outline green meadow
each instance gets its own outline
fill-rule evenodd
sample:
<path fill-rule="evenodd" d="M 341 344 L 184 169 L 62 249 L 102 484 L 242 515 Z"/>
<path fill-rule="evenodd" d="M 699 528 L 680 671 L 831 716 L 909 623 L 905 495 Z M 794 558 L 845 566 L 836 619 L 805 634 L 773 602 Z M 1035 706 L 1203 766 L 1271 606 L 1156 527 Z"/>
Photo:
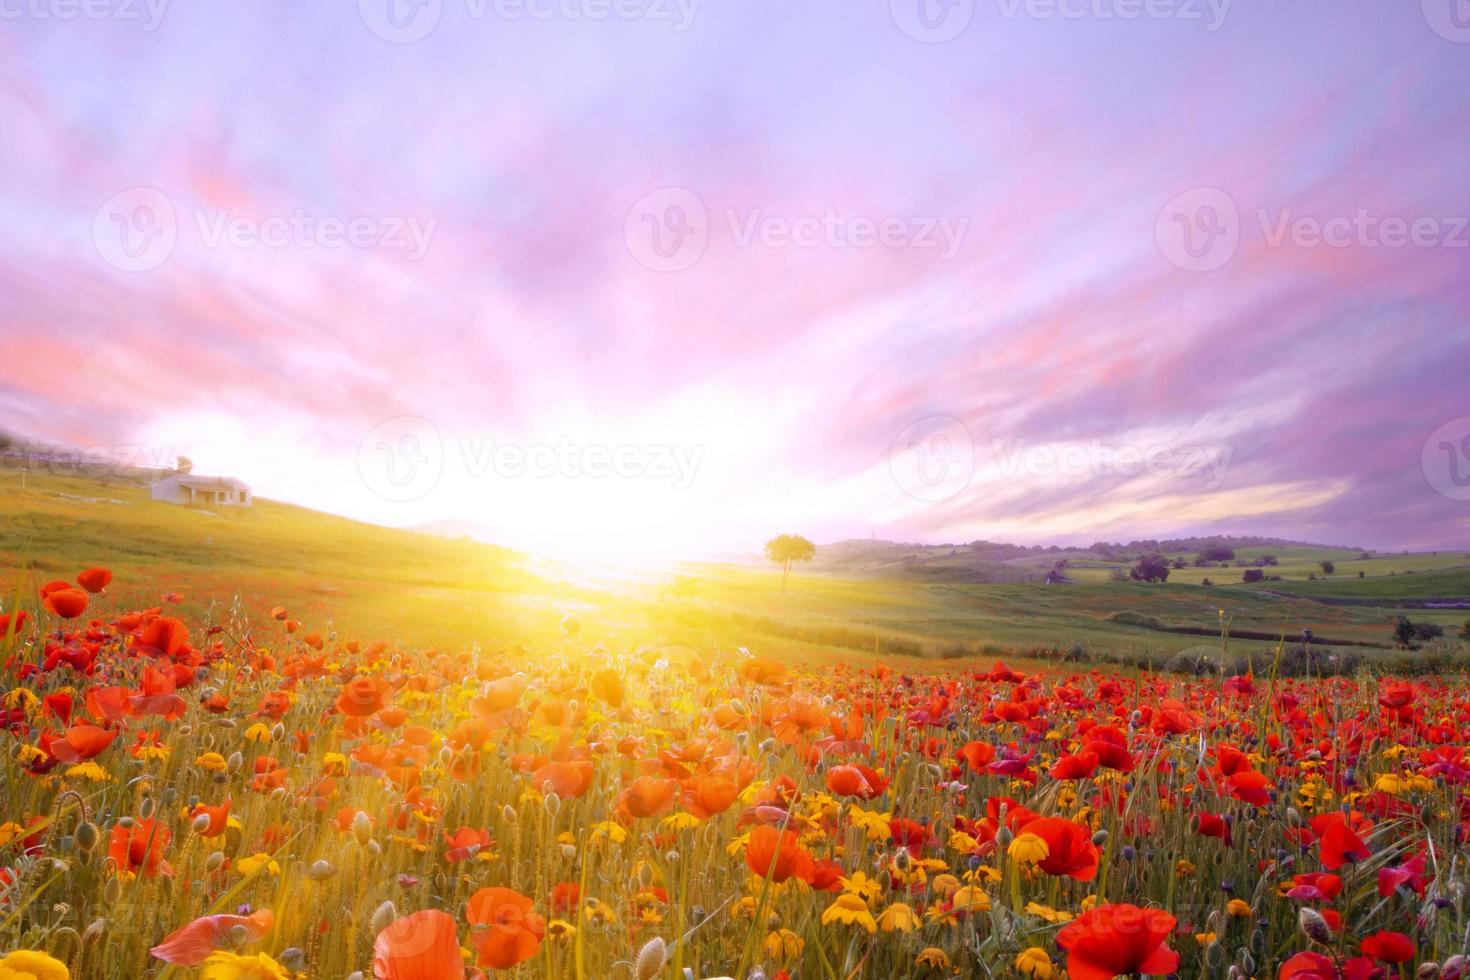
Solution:
<path fill-rule="evenodd" d="M 282 605 L 309 630 L 369 640 L 390 637 L 425 648 L 534 649 L 559 642 L 570 614 L 587 639 L 618 645 L 734 646 L 814 664 L 875 658 L 900 666 L 917 661 L 963 668 L 1001 658 L 1023 665 L 1104 663 L 1177 668 L 1200 656 L 1267 663 L 1282 640 L 1290 647 L 1310 628 L 1317 648 L 1350 651 L 1362 665 L 1401 669 L 1426 664 L 1457 666 L 1467 647 L 1457 637 L 1470 610 L 1396 608 L 1396 604 L 1470 596 L 1470 554 L 1383 554 L 1320 548 L 1241 549 L 1240 559 L 1270 551 L 1280 563 L 1266 571 L 1282 580 L 1243 584 L 1239 567 L 1179 568 L 1161 585 L 1112 580 L 1128 564 L 1072 553 L 1065 568 L 1071 584 L 1046 586 L 1039 579 L 1054 558 L 1029 557 L 1009 563 L 1033 581 L 999 584 L 965 581 L 960 573 L 838 575 L 798 565 L 784 594 L 777 569 L 763 565 L 703 564 L 603 580 L 482 543 L 377 527 L 263 499 L 250 509 L 203 510 L 154 502 L 143 486 L 127 480 L 39 473 L 5 472 L 0 483 L 0 596 L 33 608 L 36 586 L 95 564 L 109 566 L 116 575 L 98 614 L 167 602 L 212 621 L 246 620 L 268 630 L 268 610 Z M 1398 615 L 1441 625 L 1446 635 L 1413 652 L 1394 649 L 1393 631 Z M 956 571 L 963 555 L 939 555 Z M 1335 564 L 1332 576 L 1321 572 L 1324 559 Z"/>

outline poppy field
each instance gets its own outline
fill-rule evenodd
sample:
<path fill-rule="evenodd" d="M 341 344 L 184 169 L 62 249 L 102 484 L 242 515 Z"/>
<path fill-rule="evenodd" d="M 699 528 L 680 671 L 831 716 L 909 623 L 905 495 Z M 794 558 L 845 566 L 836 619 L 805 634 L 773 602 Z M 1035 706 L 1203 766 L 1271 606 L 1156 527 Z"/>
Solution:
<path fill-rule="evenodd" d="M 5 810 L 0 826 L 0 978 L 201 977 L 211 980 L 340 977 L 422 980 L 495 975 L 550 978 L 972 976 L 1094 979 L 1122 975 L 1333 977 L 1462 976 L 1467 928 L 1463 839 L 1470 822 L 1470 692 L 1460 678 L 1279 677 L 1270 658 L 1228 679 L 962 664 L 925 674 L 863 658 L 819 671 L 749 654 L 661 646 L 613 650 L 590 640 L 573 616 L 545 649 L 495 654 L 417 649 L 411 639 L 353 638 L 295 618 L 289 606 L 207 622 L 112 604 L 113 573 L 96 567 L 46 584 L 4 616 Z"/>

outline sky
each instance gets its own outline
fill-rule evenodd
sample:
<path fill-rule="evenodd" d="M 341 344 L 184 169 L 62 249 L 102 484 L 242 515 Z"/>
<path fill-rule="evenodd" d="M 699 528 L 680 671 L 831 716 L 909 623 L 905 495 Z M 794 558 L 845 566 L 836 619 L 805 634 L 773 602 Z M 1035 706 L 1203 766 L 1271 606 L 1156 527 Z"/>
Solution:
<path fill-rule="evenodd" d="M 396 526 L 438 526 L 549 554 L 690 556 L 756 549 L 770 535 L 1058 543 L 1202 533 L 1255 533 L 1376 548 L 1470 547 L 1470 12 L 1464 0 L 747 0 L 265 0 L 186 5 L 165 0 L 0 0 L 0 428 L 137 464 L 191 457 L 197 472 L 242 477 L 260 495 Z"/>

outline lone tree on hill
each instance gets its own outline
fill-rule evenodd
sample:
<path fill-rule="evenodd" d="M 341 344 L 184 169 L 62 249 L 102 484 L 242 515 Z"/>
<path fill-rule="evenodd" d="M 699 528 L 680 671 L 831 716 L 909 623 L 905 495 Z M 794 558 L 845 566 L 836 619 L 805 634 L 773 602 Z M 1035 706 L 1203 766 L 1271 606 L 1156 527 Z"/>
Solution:
<path fill-rule="evenodd" d="M 1166 582 L 1170 573 L 1170 563 L 1158 553 L 1149 553 L 1141 556 L 1130 571 L 1130 577 L 1136 580 L 1148 582 Z"/>
<path fill-rule="evenodd" d="M 782 566 L 782 592 L 786 593 L 787 582 L 792 565 L 798 562 L 810 561 L 814 557 L 816 549 L 811 541 L 799 535 L 783 534 L 772 539 L 765 544 L 764 551 L 767 558 Z"/>

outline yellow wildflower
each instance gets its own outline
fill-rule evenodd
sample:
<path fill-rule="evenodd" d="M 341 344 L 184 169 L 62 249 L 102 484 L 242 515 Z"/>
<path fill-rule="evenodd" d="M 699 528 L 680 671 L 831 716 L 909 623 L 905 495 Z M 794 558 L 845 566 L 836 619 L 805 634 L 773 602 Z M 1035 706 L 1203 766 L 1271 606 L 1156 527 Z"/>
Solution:
<path fill-rule="evenodd" d="M 1230 900 L 1226 906 L 1226 911 L 1228 915 L 1238 918 L 1249 918 L 1252 914 L 1252 910 L 1250 904 L 1241 899 L 1237 898 Z"/>
<path fill-rule="evenodd" d="M 789 929 L 779 928 L 769 933 L 765 939 L 764 946 L 768 956 L 774 959 L 795 959 L 800 957 L 805 945 L 805 940 Z"/>
<path fill-rule="evenodd" d="M 1010 858 L 1020 864 L 1037 864 L 1049 857 L 1049 847 L 1045 839 L 1033 833 L 1023 832 L 1014 839 L 1006 852 Z"/>
<path fill-rule="evenodd" d="M 247 956 L 222 951 L 213 953 L 205 962 L 201 980 L 291 980 L 291 974 L 271 957 L 263 953 Z"/>
<path fill-rule="evenodd" d="M 869 840 L 879 841 L 886 840 L 890 837 L 890 829 L 891 813 L 876 811 L 867 811 L 855 805 L 849 808 L 849 818 L 853 826 L 863 831 Z"/>
<path fill-rule="evenodd" d="M 915 965 L 919 967 L 926 967 L 948 973 L 952 965 L 950 960 L 943 950 L 936 947 L 926 947 L 916 956 Z"/>
<path fill-rule="evenodd" d="M 70 980 L 69 970 L 64 963 L 40 951 L 18 950 L 0 957 L 0 977 L 7 977 L 13 975 L 21 980 Z"/>
<path fill-rule="evenodd" d="M 1017 955 L 1014 961 L 1015 968 L 1020 975 L 1038 980 L 1051 980 L 1058 975 L 1058 971 L 1046 951 L 1042 948 L 1033 946 L 1024 950 Z"/>
<path fill-rule="evenodd" d="M 884 909 L 877 918 L 878 925 L 883 931 L 888 932 L 898 931 L 904 933 L 909 933 L 915 930 L 921 924 L 918 916 L 909 904 L 899 902 L 895 902 Z"/>
<path fill-rule="evenodd" d="M 105 769 L 95 762 L 87 761 L 70 766 L 65 773 L 68 777 L 76 776 L 85 778 L 94 781 L 110 781 L 112 778 Z"/>
<path fill-rule="evenodd" d="M 250 875 L 262 868 L 272 875 L 280 875 L 280 865 L 266 853 L 257 853 L 250 856 L 239 859 L 236 866 L 243 875 Z"/>
<path fill-rule="evenodd" d="M 874 933 L 878 927 L 864 899 L 852 894 L 842 894 L 823 912 L 821 919 L 822 925 L 830 925 L 836 922 L 851 925 L 859 925 L 870 933 Z"/>
<path fill-rule="evenodd" d="M 871 903 L 877 899 L 881 893 L 882 887 L 878 882 L 859 870 L 850 877 L 839 877 L 844 892 L 858 896 L 866 903 Z"/>
<path fill-rule="evenodd" d="M 206 752 L 196 758 L 196 765 L 207 771 L 218 773 L 226 771 L 227 767 L 227 760 L 218 752 Z"/>

